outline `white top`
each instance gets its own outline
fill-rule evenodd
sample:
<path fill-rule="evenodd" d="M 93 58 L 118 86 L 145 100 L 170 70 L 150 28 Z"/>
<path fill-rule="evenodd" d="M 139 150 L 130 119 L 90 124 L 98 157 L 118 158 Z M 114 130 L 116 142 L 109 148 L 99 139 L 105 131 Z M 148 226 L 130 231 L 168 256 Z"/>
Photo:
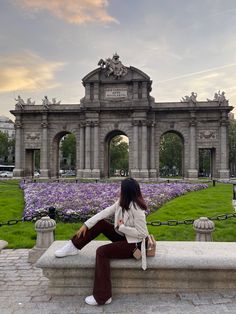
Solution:
<path fill-rule="evenodd" d="M 106 208 L 89 219 L 85 223 L 88 229 L 92 228 L 97 222 L 108 217 L 115 216 L 114 221 L 114 228 L 125 235 L 128 243 L 133 243 L 142 242 L 141 246 L 142 258 L 142 267 L 145 271 L 146 267 L 147 269 L 146 260 L 145 239 L 148 235 L 148 231 L 147 229 L 145 211 L 141 209 L 138 205 L 131 202 L 129 210 L 126 210 L 123 212 L 118 200 L 113 205 Z M 118 226 L 118 221 L 122 219 L 124 223 Z"/>

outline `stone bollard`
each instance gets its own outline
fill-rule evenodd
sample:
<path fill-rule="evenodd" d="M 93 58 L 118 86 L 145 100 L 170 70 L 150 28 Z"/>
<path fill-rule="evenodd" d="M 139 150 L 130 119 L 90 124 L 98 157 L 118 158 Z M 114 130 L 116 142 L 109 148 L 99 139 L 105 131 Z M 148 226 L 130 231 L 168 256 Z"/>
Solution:
<path fill-rule="evenodd" d="M 0 252 L 1 254 L 1 250 L 7 246 L 8 244 L 9 243 L 3 240 L 0 240 Z"/>
<path fill-rule="evenodd" d="M 215 227 L 214 222 L 210 220 L 206 217 L 201 217 L 193 222 L 193 227 L 196 232 L 196 236 L 195 241 L 208 242 L 212 241 L 212 232 L 214 231 Z"/>
<path fill-rule="evenodd" d="M 43 217 L 35 223 L 35 229 L 37 233 L 36 245 L 29 252 L 28 258 L 28 262 L 33 263 L 35 263 L 47 249 L 54 241 L 54 231 L 56 227 L 56 222 L 48 216 L 44 216 L 46 217 Z"/>

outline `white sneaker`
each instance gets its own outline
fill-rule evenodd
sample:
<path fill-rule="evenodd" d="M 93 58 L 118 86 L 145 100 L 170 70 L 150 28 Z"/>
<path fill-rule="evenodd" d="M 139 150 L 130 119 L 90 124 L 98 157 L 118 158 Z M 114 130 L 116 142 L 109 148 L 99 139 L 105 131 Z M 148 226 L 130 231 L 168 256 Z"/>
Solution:
<path fill-rule="evenodd" d="M 56 257 L 63 257 L 73 255 L 75 255 L 79 253 L 79 251 L 74 245 L 71 240 L 68 243 L 60 249 L 56 251 L 54 252 L 56 253 L 54 253 Z"/>
<path fill-rule="evenodd" d="M 91 296 L 87 296 L 85 299 L 85 301 L 88 305 L 92 305 L 94 306 L 98 305 L 98 304 L 95 299 L 93 295 L 89 295 Z M 111 303 L 112 302 L 112 298 L 109 298 L 105 303 L 106 305 Z"/>

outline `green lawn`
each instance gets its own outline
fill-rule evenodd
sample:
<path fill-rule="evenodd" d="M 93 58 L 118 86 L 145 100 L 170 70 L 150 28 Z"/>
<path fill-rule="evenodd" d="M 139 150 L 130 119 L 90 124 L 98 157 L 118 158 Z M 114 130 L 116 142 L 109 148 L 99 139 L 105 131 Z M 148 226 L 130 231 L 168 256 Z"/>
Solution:
<path fill-rule="evenodd" d="M 196 219 L 201 216 L 205 216 L 209 217 L 225 213 L 232 213 L 234 209 L 231 204 L 232 200 L 232 185 L 228 184 L 216 184 L 216 187 L 210 187 L 205 190 L 189 193 L 183 196 L 177 198 L 169 202 L 157 211 L 148 216 L 148 221 L 160 220 L 164 221 L 172 219 L 183 220 L 188 218 L 192 218 Z M 0 181 L 0 223 L 12 219 L 21 218 L 24 206 L 23 194 L 22 190 L 18 187 L 19 182 L 15 180 L 8 180 L 6 181 Z M 21 222 L 16 225 L 0 227 L 0 239 L 6 240 L 9 244 L 8 248 L 30 248 L 35 245 L 36 235 L 34 228 L 34 223 L 30 222 Z M 170 240 L 187 241 L 194 240 L 195 234 L 191 225 L 180 225 L 175 227 L 163 226 L 155 227 L 149 226 L 149 231 L 159 240 Z M 215 241 L 235 241 L 236 237 L 235 218 L 224 221 L 216 221 L 216 230 L 213 237 Z M 70 238 L 82 223 L 57 223 L 56 234 L 56 239 L 58 240 Z M 103 236 L 98 239 L 104 239 Z"/>

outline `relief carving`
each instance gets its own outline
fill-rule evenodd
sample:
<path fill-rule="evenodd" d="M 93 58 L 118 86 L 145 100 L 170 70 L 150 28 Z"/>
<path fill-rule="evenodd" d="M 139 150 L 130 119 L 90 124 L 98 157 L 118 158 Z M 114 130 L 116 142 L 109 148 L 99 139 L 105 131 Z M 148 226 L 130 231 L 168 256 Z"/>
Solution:
<path fill-rule="evenodd" d="M 208 140 L 209 139 L 216 139 L 216 132 L 214 131 L 207 130 L 199 132 L 199 139 L 204 139 L 202 140 L 206 139 Z"/>
<path fill-rule="evenodd" d="M 40 133 L 36 132 L 26 132 L 25 136 L 25 140 L 30 141 L 36 141 L 40 140 Z"/>

